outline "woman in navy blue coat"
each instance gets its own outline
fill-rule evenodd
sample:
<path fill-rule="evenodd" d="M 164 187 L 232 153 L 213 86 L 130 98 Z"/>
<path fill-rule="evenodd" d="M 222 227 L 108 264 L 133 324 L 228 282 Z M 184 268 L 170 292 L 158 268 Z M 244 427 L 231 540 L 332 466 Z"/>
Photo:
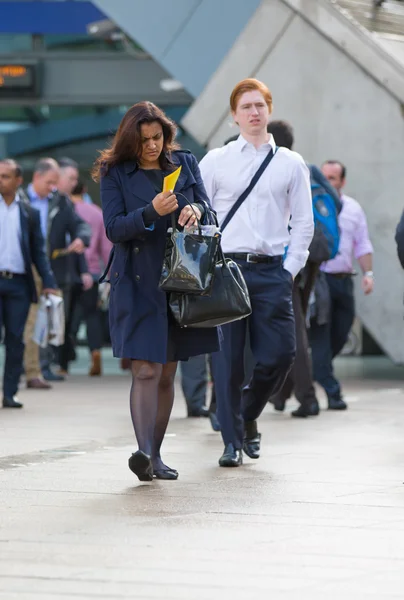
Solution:
<path fill-rule="evenodd" d="M 141 102 L 130 108 L 123 118 L 110 149 L 102 151 L 93 170 L 94 179 L 101 181 L 101 196 L 104 222 L 108 238 L 115 244 L 110 273 L 111 288 L 110 301 L 110 328 L 114 357 L 131 358 L 132 386 L 130 396 L 131 415 L 139 448 L 129 459 L 129 468 L 142 480 L 152 480 L 153 476 L 164 479 L 177 479 L 179 473 L 162 462 L 160 451 L 172 409 L 174 397 L 174 379 L 178 360 L 185 360 L 192 356 L 213 352 L 219 349 L 217 329 L 181 329 L 175 323 L 168 309 L 166 293 L 159 289 L 159 285 L 168 229 L 171 225 L 171 213 L 175 212 L 181 227 L 195 222 L 195 212 L 201 219 L 210 208 L 196 159 L 190 152 L 180 150 L 175 141 L 176 126 L 159 108 L 150 102 Z M 182 166 L 174 192 L 162 192 L 164 176 Z M 174 193 L 181 192 L 193 205 L 194 211 L 181 196 Z"/>

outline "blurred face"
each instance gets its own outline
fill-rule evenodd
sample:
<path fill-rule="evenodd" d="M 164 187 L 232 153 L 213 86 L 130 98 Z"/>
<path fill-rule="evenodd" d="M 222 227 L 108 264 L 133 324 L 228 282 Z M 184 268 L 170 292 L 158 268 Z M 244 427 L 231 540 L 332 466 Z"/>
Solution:
<path fill-rule="evenodd" d="M 37 193 L 39 197 L 44 198 L 48 197 L 53 191 L 57 186 L 59 178 L 59 171 L 55 169 L 55 170 L 52 169 L 43 173 L 35 172 L 33 176 L 33 181 L 32 181 L 35 192 Z"/>
<path fill-rule="evenodd" d="M 11 198 L 15 197 L 17 190 L 22 184 L 22 177 L 17 177 L 15 171 L 13 167 L 9 165 L 0 163 L 0 194 L 5 198 Z"/>
<path fill-rule="evenodd" d="M 266 130 L 269 118 L 269 109 L 262 94 L 258 91 L 249 91 L 241 95 L 238 101 L 237 108 L 232 114 L 233 118 L 240 128 L 241 134 L 246 134 L 252 136 L 259 134 Z"/>
<path fill-rule="evenodd" d="M 61 167 L 59 180 L 57 185 L 59 192 L 60 192 L 69 196 L 78 183 L 79 175 L 78 169 L 71 167 L 66 167 L 62 168 Z"/>
<path fill-rule="evenodd" d="M 324 175 L 333 187 L 340 193 L 345 184 L 345 180 L 342 176 L 342 168 L 340 164 L 334 163 L 324 164 L 322 167 L 322 171 Z"/>
<path fill-rule="evenodd" d="M 141 165 L 147 167 L 157 163 L 160 155 L 163 149 L 164 141 L 163 130 L 161 125 L 158 121 L 150 123 L 143 123 L 140 128 L 142 148 Z"/>

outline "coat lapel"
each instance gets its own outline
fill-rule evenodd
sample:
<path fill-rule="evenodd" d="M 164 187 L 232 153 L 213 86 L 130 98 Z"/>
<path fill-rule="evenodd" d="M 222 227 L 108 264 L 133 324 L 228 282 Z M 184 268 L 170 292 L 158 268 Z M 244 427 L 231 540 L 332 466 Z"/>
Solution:
<path fill-rule="evenodd" d="M 30 262 L 30 248 L 29 229 L 30 227 L 28 214 L 24 208 L 22 201 L 18 202 L 20 214 L 21 234 L 21 247 L 26 266 L 26 268 L 28 264 L 31 269 Z"/>
<path fill-rule="evenodd" d="M 154 190 L 153 186 L 147 177 L 142 170 L 138 169 L 137 171 L 130 176 L 130 180 L 131 190 L 136 198 L 141 202 L 148 204 L 153 200 L 156 195 L 156 191 Z"/>

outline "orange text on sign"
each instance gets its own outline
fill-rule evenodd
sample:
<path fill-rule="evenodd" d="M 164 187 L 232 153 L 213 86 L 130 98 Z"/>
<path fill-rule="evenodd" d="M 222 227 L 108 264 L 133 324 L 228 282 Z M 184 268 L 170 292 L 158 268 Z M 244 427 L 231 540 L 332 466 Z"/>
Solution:
<path fill-rule="evenodd" d="M 0 67 L 0 86 L 4 85 L 4 78 L 19 78 L 25 76 L 27 73 L 27 68 L 23 66 L 19 65 L 6 65 Z"/>

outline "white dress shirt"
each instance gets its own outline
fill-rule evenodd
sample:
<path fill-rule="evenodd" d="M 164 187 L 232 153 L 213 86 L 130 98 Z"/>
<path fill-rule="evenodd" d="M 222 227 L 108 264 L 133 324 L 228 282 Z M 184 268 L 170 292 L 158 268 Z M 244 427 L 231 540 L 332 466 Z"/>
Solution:
<path fill-rule="evenodd" d="M 19 203 L 18 195 L 9 207 L 0 194 L 0 271 L 9 271 L 15 274 L 23 274 L 26 272 L 24 259 L 21 244 L 21 227 Z"/>
<path fill-rule="evenodd" d="M 314 228 L 310 179 L 309 171 L 302 157 L 297 153 L 282 147 L 278 151 L 252 191 L 233 217 L 223 233 L 222 244 L 224 253 L 243 252 L 276 256 L 283 255 L 287 246 L 287 255 L 283 266 L 295 277 L 305 264 L 308 257 L 308 248 L 312 240 Z M 240 135 L 237 140 L 217 149 L 212 150 L 201 160 L 200 169 L 207 194 L 218 216 L 219 224 L 223 222 L 230 209 L 248 185 L 271 148 L 275 150 L 275 141 L 271 134 L 269 141 L 257 149 Z"/>

